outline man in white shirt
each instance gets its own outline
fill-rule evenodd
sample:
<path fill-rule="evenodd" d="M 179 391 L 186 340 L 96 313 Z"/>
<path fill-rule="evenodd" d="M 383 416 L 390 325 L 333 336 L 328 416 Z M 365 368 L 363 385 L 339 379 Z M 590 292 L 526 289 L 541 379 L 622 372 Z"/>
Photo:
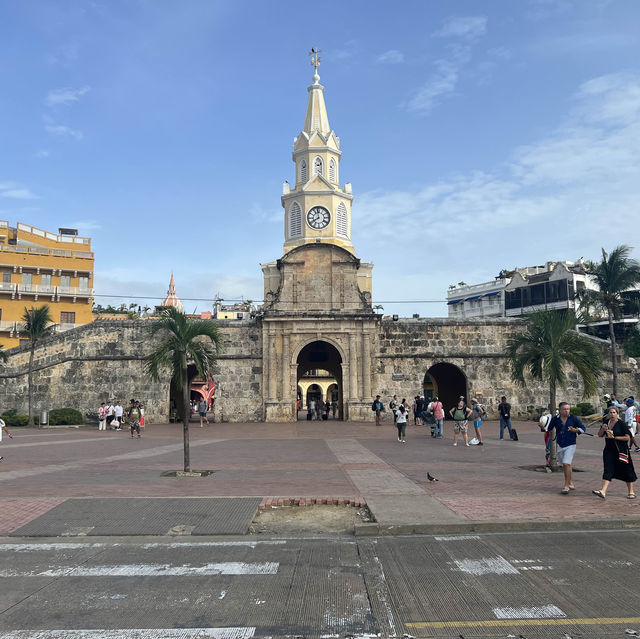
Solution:
<path fill-rule="evenodd" d="M 626 407 L 624 414 L 625 422 L 631 433 L 630 447 L 634 446 L 635 452 L 640 452 L 640 449 L 635 441 L 635 437 L 637 429 L 636 414 L 637 413 L 635 405 L 634 399 L 630 397 L 625 401 Z"/>
<path fill-rule="evenodd" d="M 122 427 L 123 409 L 123 408 L 120 401 L 119 400 L 114 408 L 114 414 L 115 418 L 119 423 L 116 429 L 117 430 L 122 430 L 121 425 Z"/>

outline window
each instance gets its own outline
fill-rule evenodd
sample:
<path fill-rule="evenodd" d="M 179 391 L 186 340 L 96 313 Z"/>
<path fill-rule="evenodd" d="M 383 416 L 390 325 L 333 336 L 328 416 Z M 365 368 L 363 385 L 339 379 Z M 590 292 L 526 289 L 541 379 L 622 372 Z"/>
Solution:
<path fill-rule="evenodd" d="M 89 278 L 85 276 L 83 277 L 79 277 L 78 279 L 79 287 L 79 291 L 84 292 L 88 292 L 88 288 Z"/>
<path fill-rule="evenodd" d="M 11 283 L 11 270 L 6 269 L 2 271 L 2 282 L 5 283 Z"/>
<path fill-rule="evenodd" d="M 33 275 L 30 273 L 23 273 L 22 276 L 22 284 L 21 288 L 25 291 L 31 291 L 32 289 L 32 281 Z"/>
<path fill-rule="evenodd" d="M 302 235 L 302 213 L 300 205 L 295 201 L 290 208 L 289 213 L 289 238 L 298 237 Z"/>
<path fill-rule="evenodd" d="M 323 163 L 322 159 L 318 155 L 314 160 L 314 167 L 313 169 L 314 175 L 323 175 Z"/>
<path fill-rule="evenodd" d="M 300 182 L 305 183 L 307 182 L 308 178 L 307 164 L 305 160 L 302 160 L 300 164 Z"/>
<path fill-rule="evenodd" d="M 337 171 L 337 165 L 335 159 L 332 158 L 330 161 L 329 170 L 329 179 L 331 183 L 336 183 L 337 181 L 336 177 Z"/>
<path fill-rule="evenodd" d="M 71 281 L 71 277 L 69 276 L 61 276 L 60 279 L 60 287 L 63 292 L 69 292 L 70 290 Z"/>
<path fill-rule="evenodd" d="M 344 203 L 340 202 L 337 208 L 336 213 L 336 232 L 338 236 L 348 237 L 348 216 L 346 207 Z"/>
<path fill-rule="evenodd" d="M 52 288 L 51 283 L 51 278 L 52 278 L 51 274 L 43 274 L 41 277 L 41 290 L 44 292 L 51 292 Z"/>
<path fill-rule="evenodd" d="M 61 310 L 60 317 L 60 323 L 63 324 L 75 324 L 75 312 L 62 312 Z"/>

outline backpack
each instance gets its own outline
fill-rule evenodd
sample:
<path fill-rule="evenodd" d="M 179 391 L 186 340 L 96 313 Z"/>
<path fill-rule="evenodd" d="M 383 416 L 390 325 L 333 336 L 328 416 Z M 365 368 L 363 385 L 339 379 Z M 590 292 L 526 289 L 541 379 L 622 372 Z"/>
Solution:
<path fill-rule="evenodd" d="M 456 404 L 456 407 L 454 409 L 453 417 L 455 421 L 463 421 L 467 419 L 467 406 L 465 402 L 462 407 L 463 408 L 459 408 Z M 463 415 L 462 419 L 458 420 L 456 420 L 456 415 L 458 411 L 462 411 Z"/>
<path fill-rule="evenodd" d="M 390 410 L 394 411 L 396 408 L 396 404 L 394 400 L 391 400 L 389 404 L 389 406 Z"/>
<path fill-rule="evenodd" d="M 371 408 L 374 413 L 377 409 L 377 402 L 375 401 L 373 401 Z"/>

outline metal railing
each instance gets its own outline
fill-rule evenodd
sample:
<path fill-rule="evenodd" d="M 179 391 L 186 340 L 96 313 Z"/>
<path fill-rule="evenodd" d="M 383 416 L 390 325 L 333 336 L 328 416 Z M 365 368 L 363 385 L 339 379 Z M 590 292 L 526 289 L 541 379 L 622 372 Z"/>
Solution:
<path fill-rule="evenodd" d="M 58 296 L 93 297 L 95 289 L 73 286 L 64 286 L 44 285 L 0 282 L 0 292 L 9 292 L 13 294 L 24 295 L 45 295 Z"/>
<path fill-rule="evenodd" d="M 32 247 L 0 244 L 0 251 L 10 253 L 30 254 L 34 255 L 64 257 L 69 257 L 87 259 L 93 259 L 94 255 L 93 252 L 58 249 L 52 249 L 36 247 Z"/>

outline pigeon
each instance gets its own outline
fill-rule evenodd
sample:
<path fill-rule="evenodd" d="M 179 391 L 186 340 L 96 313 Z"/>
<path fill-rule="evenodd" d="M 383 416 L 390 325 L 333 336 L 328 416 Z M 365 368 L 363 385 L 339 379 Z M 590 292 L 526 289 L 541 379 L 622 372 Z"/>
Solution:
<path fill-rule="evenodd" d="M 428 471 L 427 476 L 428 481 L 432 482 L 439 481 L 438 479 L 433 476 L 432 476 Z"/>

